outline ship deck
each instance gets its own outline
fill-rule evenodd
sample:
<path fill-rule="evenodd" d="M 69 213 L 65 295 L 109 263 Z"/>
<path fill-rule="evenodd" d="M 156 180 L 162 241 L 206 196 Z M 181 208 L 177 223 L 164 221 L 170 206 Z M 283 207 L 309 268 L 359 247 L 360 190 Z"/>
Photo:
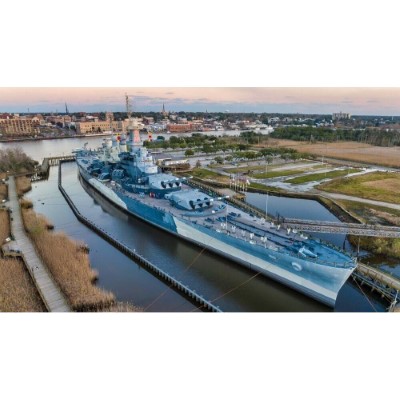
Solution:
<path fill-rule="evenodd" d="M 209 229 L 219 234 L 225 234 L 252 245 L 290 254 L 295 257 L 330 266 L 349 268 L 354 267 L 355 263 L 351 256 L 332 245 L 327 243 L 322 244 L 319 240 L 310 238 L 300 232 L 282 229 L 264 218 L 259 218 L 237 208 L 223 201 L 215 200 L 212 207 L 201 211 L 191 211 L 177 208 L 165 199 L 160 199 L 142 194 L 133 193 L 125 190 L 117 182 L 101 182 L 110 189 L 118 191 L 128 197 L 136 200 L 146 205 L 170 214 L 176 217 Z M 182 189 L 194 190 L 189 186 L 182 183 Z M 300 252 L 303 246 L 307 249 L 304 254 Z M 79 164 L 86 169 L 86 165 Z M 307 254 L 307 250 L 312 252 Z"/>
<path fill-rule="evenodd" d="M 118 184 L 113 185 L 106 181 L 105 185 L 110 188 L 121 192 L 125 195 L 142 203 L 171 214 L 175 217 L 180 218 L 205 227 L 219 233 L 225 234 L 251 244 L 255 246 L 259 246 L 277 251 L 282 251 L 291 253 L 295 256 L 328 265 L 342 267 L 349 266 L 354 266 L 352 258 L 340 250 L 328 245 L 323 245 L 301 233 L 291 230 L 284 230 L 263 218 L 258 218 L 227 203 L 216 200 L 213 206 L 203 211 L 191 211 L 175 208 L 168 200 L 151 197 L 144 195 L 132 193 L 125 190 Z M 299 249 L 304 246 L 315 253 L 316 257 L 312 257 L 305 255 L 299 255 Z M 182 185 L 182 189 L 192 189 L 190 186 Z"/>

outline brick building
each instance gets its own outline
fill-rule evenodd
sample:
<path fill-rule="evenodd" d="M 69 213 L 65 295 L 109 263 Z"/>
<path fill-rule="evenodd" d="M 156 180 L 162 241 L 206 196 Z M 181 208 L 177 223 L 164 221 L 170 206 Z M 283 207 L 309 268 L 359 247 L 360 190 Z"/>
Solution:
<path fill-rule="evenodd" d="M 20 136 L 29 135 L 34 135 L 40 133 L 39 122 L 36 120 L 29 119 L 11 118 L 5 119 L 0 119 L 0 134 L 5 135 L 16 135 L 14 136 L 22 135 Z"/>

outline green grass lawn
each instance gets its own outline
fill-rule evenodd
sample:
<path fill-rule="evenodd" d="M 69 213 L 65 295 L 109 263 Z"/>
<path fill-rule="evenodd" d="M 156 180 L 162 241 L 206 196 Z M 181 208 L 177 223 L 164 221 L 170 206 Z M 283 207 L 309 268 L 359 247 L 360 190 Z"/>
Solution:
<path fill-rule="evenodd" d="M 254 182 L 251 182 L 249 186 L 250 187 L 254 189 L 259 189 L 265 191 L 279 192 L 283 192 L 283 190 L 279 188 L 269 186 Z"/>
<path fill-rule="evenodd" d="M 319 185 L 317 188 L 324 191 L 338 193 L 385 202 L 400 204 L 399 188 L 400 188 L 400 173 L 376 172 L 363 175 L 347 178 L 338 179 L 328 182 Z"/>
<path fill-rule="evenodd" d="M 189 172 L 189 173 L 195 177 L 202 179 L 214 179 L 222 176 L 216 172 L 215 172 L 200 168 L 195 168 Z"/>
<path fill-rule="evenodd" d="M 271 178 L 282 177 L 300 174 L 305 172 L 308 170 L 301 169 L 303 170 L 297 169 L 293 169 L 295 170 L 290 170 L 272 171 L 268 171 L 266 174 L 265 172 L 261 173 L 252 174 L 251 176 L 257 179 L 267 179 Z"/>
<path fill-rule="evenodd" d="M 265 171 L 265 162 L 262 162 L 262 165 L 246 166 L 231 168 L 230 167 L 225 165 L 224 168 L 225 172 L 232 173 L 241 173 L 250 171 L 252 174 L 252 172 L 261 171 Z M 268 167 L 268 171 L 272 171 L 277 168 L 281 168 L 288 165 L 292 166 L 297 164 L 308 163 L 313 162 L 311 161 L 300 160 L 298 161 L 297 161 L 285 164 L 284 163 L 278 164 L 269 164 Z M 311 169 L 319 167 L 320 169 L 320 165 L 319 163 L 314 163 L 316 164 L 312 167 L 309 168 Z"/>
<path fill-rule="evenodd" d="M 298 184 L 302 184 L 310 182 L 319 181 L 324 179 L 341 177 L 353 173 L 361 171 L 358 169 L 346 169 L 344 170 L 337 170 L 331 171 L 324 173 L 318 173 L 306 175 L 286 180 L 285 182 L 297 185 Z"/>

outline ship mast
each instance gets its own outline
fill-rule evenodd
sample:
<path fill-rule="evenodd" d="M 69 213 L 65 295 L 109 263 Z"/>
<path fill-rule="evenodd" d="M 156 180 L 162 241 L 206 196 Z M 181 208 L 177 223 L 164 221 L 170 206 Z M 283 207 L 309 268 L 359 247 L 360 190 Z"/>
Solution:
<path fill-rule="evenodd" d="M 129 97 L 126 92 L 125 94 L 126 104 L 126 110 L 129 122 L 130 124 L 131 122 L 131 105 L 129 99 Z"/>
<path fill-rule="evenodd" d="M 127 129 L 129 138 L 128 145 L 128 151 L 132 151 L 133 147 L 136 146 L 140 146 L 141 144 L 139 129 L 139 127 L 136 119 L 132 119 L 132 114 L 131 103 L 129 99 L 129 95 L 125 93 L 126 105 L 126 110 L 128 118 L 128 125 Z"/>

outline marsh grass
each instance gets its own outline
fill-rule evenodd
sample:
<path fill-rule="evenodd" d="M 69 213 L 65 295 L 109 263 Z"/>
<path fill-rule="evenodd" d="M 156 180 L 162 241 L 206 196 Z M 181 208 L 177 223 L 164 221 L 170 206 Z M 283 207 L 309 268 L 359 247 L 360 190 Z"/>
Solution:
<path fill-rule="evenodd" d="M 14 258 L 0 258 L 0 312 L 40 312 L 47 311 L 45 307 L 24 264 L 21 260 Z"/>
<path fill-rule="evenodd" d="M 135 306 L 129 303 L 123 302 L 117 302 L 111 306 L 100 311 L 107 312 L 142 312 L 143 308 Z"/>
<path fill-rule="evenodd" d="M 8 197 L 8 189 L 7 185 L 0 183 L 0 201 L 4 200 L 2 199 L 7 199 Z"/>
<path fill-rule="evenodd" d="M 24 198 L 22 198 L 19 200 L 21 208 L 26 209 L 33 208 L 33 204 L 32 201 L 29 200 Z"/>
<path fill-rule="evenodd" d="M 31 209 L 23 209 L 22 213 L 25 226 L 30 236 L 34 242 L 41 257 L 57 283 L 67 298 L 73 310 L 78 311 L 101 311 L 104 309 L 109 308 L 115 304 L 115 298 L 113 294 L 97 287 L 93 283 L 97 278 L 97 272 L 90 267 L 89 257 L 86 251 L 82 251 L 82 243 L 76 242 L 67 237 L 65 233 L 59 233 L 49 232 L 48 228 L 50 224 L 45 217 L 38 215 Z"/>
<path fill-rule="evenodd" d="M 10 236 L 10 226 L 9 215 L 7 211 L 5 210 L 0 210 L 0 246 L 4 243 L 5 239 Z"/>
<path fill-rule="evenodd" d="M 29 178 L 25 176 L 21 176 L 23 177 L 17 177 L 16 179 L 16 183 L 17 195 L 20 197 L 25 193 L 31 190 L 31 182 Z"/>

